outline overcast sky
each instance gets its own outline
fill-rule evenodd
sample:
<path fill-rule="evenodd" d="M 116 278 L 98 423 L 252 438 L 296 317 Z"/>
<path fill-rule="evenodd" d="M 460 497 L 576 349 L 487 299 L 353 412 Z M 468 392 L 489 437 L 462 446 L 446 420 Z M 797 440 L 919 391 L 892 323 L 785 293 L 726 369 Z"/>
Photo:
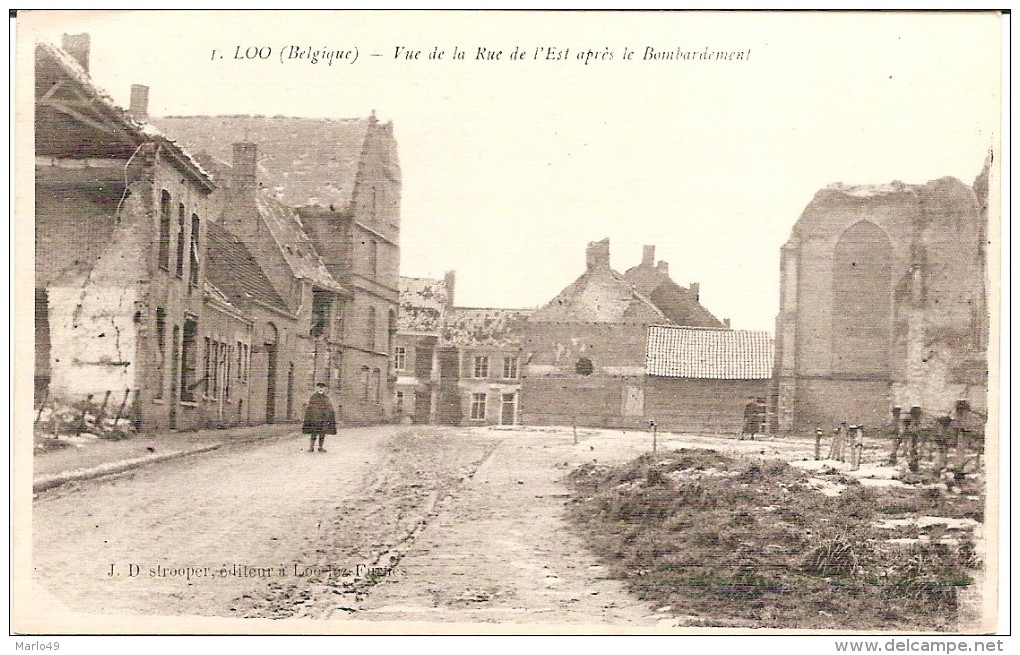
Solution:
<path fill-rule="evenodd" d="M 40 32 L 58 41 L 60 33 L 88 31 L 92 37 L 91 77 L 126 107 L 132 82 L 150 85 L 150 115 L 249 114 L 331 117 L 377 116 L 393 121 L 402 170 L 401 274 L 436 277 L 457 270 L 457 302 L 467 306 L 531 307 L 546 303 L 583 271 L 585 243 L 610 237 L 613 268 L 621 271 L 640 262 L 642 244 L 653 244 L 678 283 L 700 282 L 703 305 L 738 328 L 773 330 L 779 291 L 779 249 L 814 192 L 831 183 L 920 183 L 947 175 L 972 183 L 997 136 L 999 116 L 1000 30 L 997 16 L 987 14 L 607 13 L 206 13 L 146 12 L 61 14 L 62 24 Z M 648 46 L 660 50 L 743 52 L 745 61 L 643 61 Z M 359 50 L 356 63 L 280 60 L 280 50 L 290 46 L 333 51 Z M 268 60 L 234 60 L 237 46 L 272 48 Z M 537 47 L 570 51 L 562 60 L 533 59 Z M 612 60 L 577 61 L 578 51 L 612 52 Z M 394 59 L 397 46 L 422 51 L 419 60 Z M 499 61 L 476 60 L 478 47 L 503 52 Z M 441 61 L 426 58 L 435 45 L 446 54 Z M 528 54 L 523 62 L 508 59 L 516 47 Z M 465 60 L 452 60 L 454 46 L 467 53 Z M 624 61 L 624 47 L 636 53 Z"/>

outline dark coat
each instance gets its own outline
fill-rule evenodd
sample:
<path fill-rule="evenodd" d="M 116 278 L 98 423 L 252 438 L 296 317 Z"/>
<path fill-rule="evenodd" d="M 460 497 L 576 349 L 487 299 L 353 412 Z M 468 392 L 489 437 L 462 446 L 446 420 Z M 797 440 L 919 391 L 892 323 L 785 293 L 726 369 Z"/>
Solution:
<path fill-rule="evenodd" d="M 325 394 L 314 393 L 310 399 L 306 408 L 302 428 L 302 432 L 306 434 L 318 433 L 331 434 L 337 433 L 336 417 L 332 406 Z"/>

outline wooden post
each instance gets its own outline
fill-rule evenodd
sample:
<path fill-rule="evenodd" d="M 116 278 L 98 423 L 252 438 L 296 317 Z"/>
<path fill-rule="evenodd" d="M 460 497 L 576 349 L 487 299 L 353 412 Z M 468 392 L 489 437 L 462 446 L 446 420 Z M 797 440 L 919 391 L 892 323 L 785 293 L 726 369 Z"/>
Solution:
<path fill-rule="evenodd" d="M 820 450 L 821 446 L 822 432 L 821 428 L 816 428 L 815 434 L 814 457 L 816 461 L 820 459 Z"/>
<path fill-rule="evenodd" d="M 101 426 L 103 419 L 105 419 L 106 412 L 106 408 L 111 394 L 111 390 L 106 390 L 103 401 L 101 406 L 97 414 L 96 423 Z"/>
<path fill-rule="evenodd" d="M 910 412 L 910 424 L 911 428 L 909 438 L 909 470 L 912 472 L 918 472 L 920 467 L 918 449 L 920 422 L 922 412 L 920 406 L 912 406 Z"/>
<path fill-rule="evenodd" d="M 123 400 L 117 412 L 116 417 L 114 422 L 115 426 L 119 421 L 122 415 L 128 399 L 130 395 L 130 389 L 126 389 Z"/>
<path fill-rule="evenodd" d="M 576 445 L 578 444 L 578 439 L 576 421 L 576 416 L 572 417 L 573 439 L 573 444 Z"/>
<path fill-rule="evenodd" d="M 47 386 L 44 393 L 34 424 L 37 424 L 41 419 L 41 415 L 48 399 L 49 387 Z"/>
<path fill-rule="evenodd" d="M 902 410 L 900 406 L 894 406 L 892 409 L 892 424 L 891 429 L 892 435 L 892 450 L 889 459 L 889 464 L 896 465 L 898 460 L 898 452 L 902 443 L 903 431 L 903 424 L 901 418 L 901 414 Z"/>
<path fill-rule="evenodd" d="M 78 431 L 80 432 L 85 430 L 86 424 L 86 416 L 91 408 L 92 404 L 92 399 L 94 394 L 88 393 L 86 400 L 85 405 L 82 411 L 81 417 L 79 421 Z"/>
<path fill-rule="evenodd" d="M 653 433 L 653 453 L 657 452 L 657 425 L 654 420 L 650 420 L 649 423 L 652 429 Z"/>

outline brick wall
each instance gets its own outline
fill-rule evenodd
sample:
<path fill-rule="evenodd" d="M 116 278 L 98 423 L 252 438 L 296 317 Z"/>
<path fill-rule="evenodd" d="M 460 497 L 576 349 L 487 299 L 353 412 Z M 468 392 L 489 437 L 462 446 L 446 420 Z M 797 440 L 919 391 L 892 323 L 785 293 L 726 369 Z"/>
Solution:
<path fill-rule="evenodd" d="M 684 432 L 719 434 L 741 434 L 744 408 L 750 398 L 766 397 L 771 380 L 709 380 L 678 378 L 648 377 L 645 384 L 645 415 L 648 420 L 655 420 L 659 429 Z"/>
<path fill-rule="evenodd" d="M 979 408 L 985 406 L 987 362 L 982 340 L 987 331 L 983 245 L 986 219 L 974 190 L 957 180 L 948 177 L 921 185 L 892 184 L 879 187 L 828 188 L 819 192 L 805 210 L 784 247 L 781 268 L 781 308 L 777 323 L 777 399 L 774 408 L 780 430 L 821 428 L 843 420 L 885 423 L 891 405 L 920 405 L 927 413 L 946 414 L 957 398 L 966 398 Z"/>

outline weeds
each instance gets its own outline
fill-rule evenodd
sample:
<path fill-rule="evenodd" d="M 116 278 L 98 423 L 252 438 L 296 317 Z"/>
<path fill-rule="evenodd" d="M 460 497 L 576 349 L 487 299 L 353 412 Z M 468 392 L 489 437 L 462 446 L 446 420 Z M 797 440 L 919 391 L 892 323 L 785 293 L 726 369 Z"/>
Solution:
<path fill-rule="evenodd" d="M 972 582 L 970 572 L 981 565 L 972 541 L 962 540 L 959 546 L 930 542 L 908 548 L 886 542 L 892 531 L 874 527 L 874 521 L 907 515 L 972 516 L 984 509 L 981 501 L 936 489 L 874 489 L 851 483 L 840 496 L 830 497 L 808 489 L 808 474 L 781 461 L 730 457 L 709 450 L 686 449 L 643 456 L 618 467 L 584 465 L 568 476 L 579 500 L 568 505 L 573 520 L 584 529 L 591 547 L 602 557 L 613 576 L 625 580 L 635 594 L 652 602 L 679 608 L 703 625 L 747 625 L 759 627 L 865 629 L 953 629 L 959 588 Z M 916 526 L 893 531 L 917 535 Z"/>

